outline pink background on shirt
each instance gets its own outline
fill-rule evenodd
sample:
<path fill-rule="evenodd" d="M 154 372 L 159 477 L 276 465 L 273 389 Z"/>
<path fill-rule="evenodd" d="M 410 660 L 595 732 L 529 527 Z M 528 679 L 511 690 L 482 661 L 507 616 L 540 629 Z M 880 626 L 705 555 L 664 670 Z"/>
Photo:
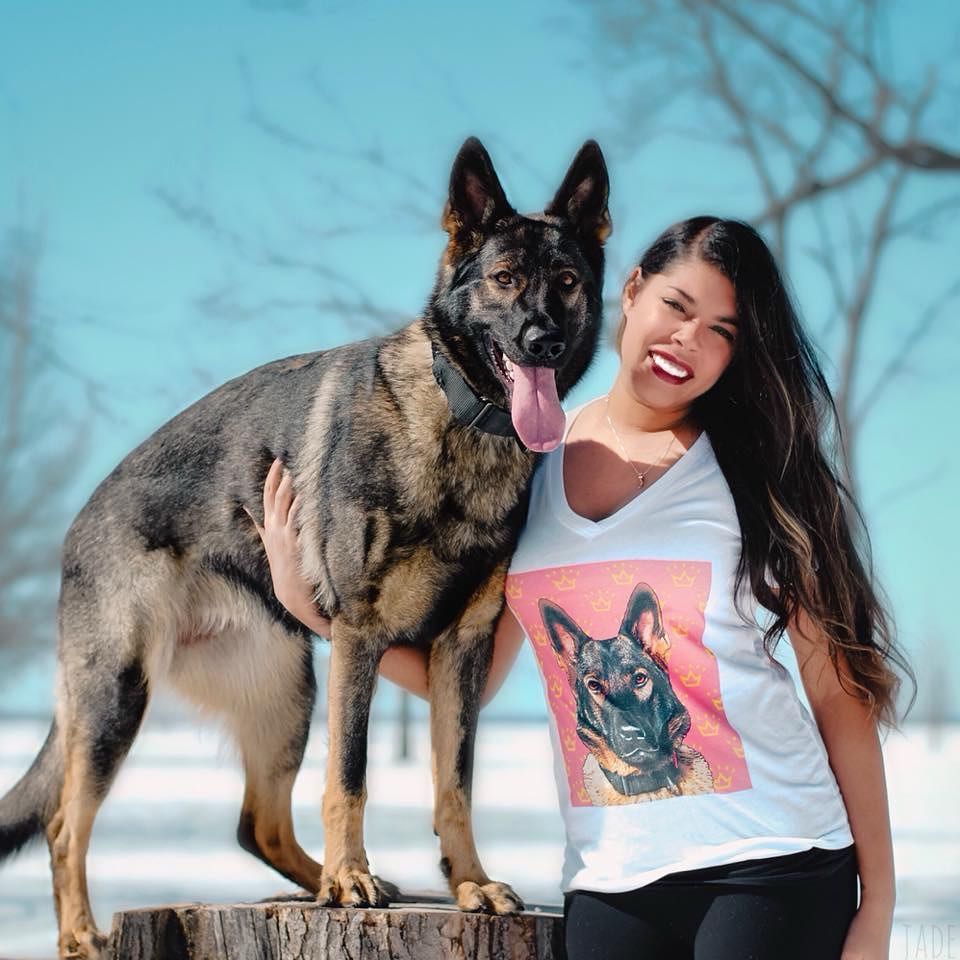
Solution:
<path fill-rule="evenodd" d="M 711 569 L 709 562 L 687 561 L 631 560 L 548 568 L 507 577 L 506 601 L 528 635 L 544 675 L 548 701 L 556 720 L 573 806 L 591 806 L 583 783 L 582 768 L 588 750 L 576 733 L 576 701 L 563 664 L 550 642 L 537 605 L 542 597 L 558 605 L 594 640 L 616 636 L 633 588 L 642 581 L 651 586 L 660 601 L 669 648 L 664 654 L 674 692 L 690 713 L 691 727 L 683 742 L 699 751 L 710 766 L 716 792 L 731 792 L 751 787 L 740 737 L 727 721 L 723 706 L 715 655 L 703 643 L 704 613 L 710 590 Z"/>

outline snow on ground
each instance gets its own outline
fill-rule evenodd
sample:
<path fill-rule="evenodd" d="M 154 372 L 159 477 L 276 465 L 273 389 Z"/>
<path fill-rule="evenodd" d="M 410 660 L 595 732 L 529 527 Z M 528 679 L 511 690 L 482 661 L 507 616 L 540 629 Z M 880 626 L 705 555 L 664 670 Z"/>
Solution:
<path fill-rule="evenodd" d="M 234 834 L 243 786 L 238 764 L 215 728 L 180 723 L 168 727 L 149 719 L 98 818 L 88 861 L 92 903 L 101 927 L 107 927 L 113 911 L 170 902 L 253 900 L 292 890 L 292 886 L 236 846 Z M 898 877 L 898 901 L 891 958 L 960 957 L 960 806 L 956 799 L 960 782 L 960 728 L 946 728 L 937 744 L 925 727 L 915 726 L 888 738 L 885 748 Z M 546 723 L 507 724 L 486 721 L 480 724 L 474 795 L 475 827 L 478 847 L 490 876 L 510 881 L 529 903 L 559 904 L 563 833 L 557 808 Z M 395 729 L 381 720 L 372 728 L 365 839 L 374 870 L 409 891 L 443 891 L 437 844 L 431 829 L 431 790 L 427 733 L 424 724 L 414 726 L 411 761 L 395 760 Z M 0 868 L 0 957 L 52 958 L 56 941 L 46 849 L 40 844 Z M 323 839 L 319 807 L 324 782 L 325 732 L 318 723 L 295 788 L 294 811 L 298 837 L 305 848 L 321 860 Z M 46 735 L 46 722 L 0 721 L 0 795 L 26 770 Z"/>

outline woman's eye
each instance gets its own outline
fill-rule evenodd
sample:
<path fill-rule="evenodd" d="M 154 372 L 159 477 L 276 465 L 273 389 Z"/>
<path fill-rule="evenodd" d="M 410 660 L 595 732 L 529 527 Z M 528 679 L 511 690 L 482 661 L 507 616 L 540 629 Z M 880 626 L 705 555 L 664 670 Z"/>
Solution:
<path fill-rule="evenodd" d="M 715 326 L 713 329 L 730 342 L 735 342 L 735 336 L 732 332 L 725 328 L 721 326 Z"/>
<path fill-rule="evenodd" d="M 566 271 L 559 274 L 559 280 L 560 284 L 564 289 L 569 290 L 573 288 L 577 284 L 578 280 L 577 276 L 571 272 Z"/>
<path fill-rule="evenodd" d="M 502 270 L 493 274 L 493 279 L 502 286 L 510 286 L 513 281 L 513 275 L 508 271 Z"/>
<path fill-rule="evenodd" d="M 679 312 L 683 313 L 685 312 L 683 307 L 678 301 L 667 298 L 662 298 L 663 302 L 670 307 L 675 310 Z"/>

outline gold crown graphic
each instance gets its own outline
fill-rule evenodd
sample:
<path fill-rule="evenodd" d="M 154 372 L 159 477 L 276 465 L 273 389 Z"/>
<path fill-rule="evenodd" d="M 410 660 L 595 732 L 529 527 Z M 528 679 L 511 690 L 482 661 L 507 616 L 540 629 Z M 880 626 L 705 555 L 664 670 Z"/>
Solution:
<path fill-rule="evenodd" d="M 682 620 L 671 621 L 671 629 L 677 634 L 682 637 L 686 637 L 689 633 L 689 627 L 686 620 L 680 619 Z"/>
<path fill-rule="evenodd" d="M 598 591 L 593 592 L 589 596 L 591 607 L 597 612 L 605 612 L 610 610 L 612 606 L 611 594 L 607 591 Z"/>
<path fill-rule="evenodd" d="M 699 686 L 702 678 L 703 672 L 702 670 L 697 671 L 694 667 L 689 667 L 687 673 L 680 675 L 680 679 L 683 684 L 688 687 L 694 687 Z"/>
<path fill-rule="evenodd" d="M 714 784 L 715 790 L 719 791 L 728 790 L 732 784 L 732 776 L 726 774 L 718 773 L 714 779 Z"/>
<path fill-rule="evenodd" d="M 563 690 L 562 685 L 558 678 L 554 677 L 551 681 L 549 687 L 551 696 L 556 697 L 561 697 Z"/>
<path fill-rule="evenodd" d="M 688 573 L 685 565 L 682 565 L 679 572 L 671 575 L 674 583 L 677 587 L 685 588 L 692 586 L 696 579 L 696 576 Z"/>
<path fill-rule="evenodd" d="M 574 589 L 576 585 L 576 580 L 575 576 L 571 576 L 566 572 L 561 570 L 558 577 L 551 577 L 551 581 L 557 590 L 561 591 L 565 591 Z"/>
<path fill-rule="evenodd" d="M 719 732 L 719 723 L 715 721 L 711 721 L 709 717 L 705 717 L 703 721 L 697 725 L 697 728 L 703 736 L 708 737 L 716 736 Z"/>
<path fill-rule="evenodd" d="M 549 642 L 545 628 L 541 626 L 535 626 L 531 632 L 531 638 L 536 645 L 541 646 L 545 646 Z"/>
<path fill-rule="evenodd" d="M 743 743 L 736 739 L 729 740 L 731 752 L 738 758 L 743 759 L 744 755 L 744 749 L 742 744 Z"/>
<path fill-rule="evenodd" d="M 508 598 L 516 600 L 521 598 L 523 593 L 522 585 L 511 578 L 507 583 L 506 588 L 506 594 Z"/>
<path fill-rule="evenodd" d="M 711 696 L 711 701 L 718 713 L 724 713 L 722 698 L 718 693 L 714 693 L 716 694 Z"/>
<path fill-rule="evenodd" d="M 618 585 L 628 585 L 633 583 L 634 575 L 627 570 L 623 564 L 611 568 L 611 577 L 614 583 Z"/>
<path fill-rule="evenodd" d="M 574 750 L 576 747 L 576 738 L 572 732 L 569 731 L 564 734 L 563 739 L 565 749 L 569 752 Z"/>

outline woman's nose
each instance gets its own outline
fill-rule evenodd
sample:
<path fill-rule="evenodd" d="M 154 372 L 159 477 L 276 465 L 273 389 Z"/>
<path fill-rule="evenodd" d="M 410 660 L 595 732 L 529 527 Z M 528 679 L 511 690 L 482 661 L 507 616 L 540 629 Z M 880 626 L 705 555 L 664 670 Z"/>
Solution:
<path fill-rule="evenodd" d="M 696 349 L 699 332 L 699 323 L 695 320 L 691 318 L 684 318 L 679 323 L 674 330 L 672 338 L 674 342 L 684 345 L 688 349 Z"/>

